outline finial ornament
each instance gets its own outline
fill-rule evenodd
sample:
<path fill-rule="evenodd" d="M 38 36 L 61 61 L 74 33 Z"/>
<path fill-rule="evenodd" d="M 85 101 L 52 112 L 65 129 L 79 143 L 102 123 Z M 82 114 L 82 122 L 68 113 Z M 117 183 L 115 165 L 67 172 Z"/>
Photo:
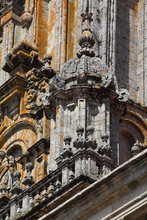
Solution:
<path fill-rule="evenodd" d="M 136 144 L 135 142 L 131 149 L 132 155 L 135 156 L 139 153 L 141 152 L 140 145 L 138 141 L 136 141 Z"/>
<path fill-rule="evenodd" d="M 95 42 L 94 38 L 91 32 L 91 31 L 86 30 L 84 31 L 83 32 L 79 40 L 79 44 L 81 47 L 81 49 L 77 52 L 77 56 L 80 58 L 83 55 L 91 57 L 94 57 L 95 55 L 95 53 L 93 49 L 91 48 L 94 46 Z"/>

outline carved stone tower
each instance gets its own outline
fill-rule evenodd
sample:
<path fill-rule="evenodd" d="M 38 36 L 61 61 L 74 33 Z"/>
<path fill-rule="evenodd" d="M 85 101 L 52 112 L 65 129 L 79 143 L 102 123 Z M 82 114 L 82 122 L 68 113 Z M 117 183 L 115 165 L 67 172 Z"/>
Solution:
<path fill-rule="evenodd" d="M 146 184 L 147 158 L 147 94 L 146 45 L 147 41 L 146 34 L 147 7 L 146 0 L 52 0 L 0 0 L 0 119 L 0 220 L 26 219 L 75 220 L 79 219 L 94 220 L 98 219 L 105 220 L 120 220 L 124 219 L 131 220 L 145 220 L 147 216 L 147 188 Z"/>

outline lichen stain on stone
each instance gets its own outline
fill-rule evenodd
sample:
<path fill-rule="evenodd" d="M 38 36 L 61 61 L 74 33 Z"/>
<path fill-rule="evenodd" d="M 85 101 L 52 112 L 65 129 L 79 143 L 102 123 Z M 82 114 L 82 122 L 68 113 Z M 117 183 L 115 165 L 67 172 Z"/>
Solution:
<path fill-rule="evenodd" d="M 55 30 L 56 14 L 56 10 L 54 4 L 53 3 L 51 8 L 50 6 L 49 15 L 48 32 L 48 54 L 49 52 L 52 56 L 52 65 L 54 68 L 55 64 L 54 61 L 55 55 L 54 51 L 55 45 L 55 40 L 54 42 L 55 36 Z"/>
<path fill-rule="evenodd" d="M 77 31 L 77 16 L 78 6 L 78 2 L 77 0 L 75 1 L 72 0 L 68 2 L 68 19 L 67 36 L 67 60 L 73 58 L 75 55 L 76 51 L 75 46 L 77 42 L 77 35 L 76 37 Z"/>
<path fill-rule="evenodd" d="M 4 16 L 1 18 L 1 25 L 5 23 L 12 18 L 13 18 L 13 12 L 11 11 L 9 12 Z"/>
<path fill-rule="evenodd" d="M 38 4 L 37 13 L 38 15 L 37 20 L 38 18 L 37 34 L 37 47 L 39 48 L 40 54 L 39 54 L 41 58 L 46 54 L 47 48 L 47 42 L 48 34 L 47 19 L 48 21 L 47 16 L 47 14 L 45 10 L 44 1 L 40 0 Z"/>

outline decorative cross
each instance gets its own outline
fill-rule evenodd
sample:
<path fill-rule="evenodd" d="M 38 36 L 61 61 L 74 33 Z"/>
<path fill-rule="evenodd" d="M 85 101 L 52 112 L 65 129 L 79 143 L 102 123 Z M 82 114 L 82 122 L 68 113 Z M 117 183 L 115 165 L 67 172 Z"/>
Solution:
<path fill-rule="evenodd" d="M 92 19 L 93 13 L 89 12 L 89 0 L 87 0 L 87 5 L 85 11 L 86 12 L 81 14 L 81 15 L 83 19 L 82 18 L 83 23 L 85 20 L 89 20 L 87 21 L 91 22 L 94 20 Z"/>

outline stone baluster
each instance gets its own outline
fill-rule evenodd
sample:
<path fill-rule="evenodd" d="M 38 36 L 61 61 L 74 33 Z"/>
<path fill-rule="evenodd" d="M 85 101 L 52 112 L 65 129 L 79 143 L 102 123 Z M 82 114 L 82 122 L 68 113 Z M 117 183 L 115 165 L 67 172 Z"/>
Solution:
<path fill-rule="evenodd" d="M 77 133 L 77 139 L 73 142 L 73 146 L 77 149 L 78 153 L 78 155 L 75 160 L 75 177 L 77 177 L 81 175 L 82 174 L 83 166 L 82 158 L 83 158 L 81 154 L 80 150 L 84 149 L 85 145 L 84 130 L 84 128 L 80 126 L 81 127 L 78 127 L 76 131 Z"/>
<path fill-rule="evenodd" d="M 81 175 L 82 173 L 82 157 L 83 156 L 79 155 L 78 156 L 75 160 L 75 177 L 77 177 Z"/>
<path fill-rule="evenodd" d="M 10 220 L 9 213 L 7 213 L 6 216 L 5 220 Z"/>
<path fill-rule="evenodd" d="M 23 181 L 22 184 L 24 184 L 26 187 L 26 193 L 24 197 L 23 196 L 23 201 L 22 208 L 25 213 L 29 208 L 30 200 L 29 192 L 28 190 L 31 186 L 32 185 L 34 184 L 34 180 L 31 174 L 32 174 L 32 171 L 34 167 L 32 163 L 30 162 L 31 163 L 27 163 L 25 169 L 26 167 L 26 176 L 25 176 Z"/>
<path fill-rule="evenodd" d="M 82 175 L 89 176 L 93 179 L 97 179 L 96 178 L 98 175 L 98 167 L 96 162 L 99 155 L 98 154 L 96 151 L 97 147 L 97 145 L 96 141 L 93 136 L 94 134 L 94 127 L 92 126 L 88 126 L 86 130 L 86 140 L 84 137 L 84 128 L 82 127 L 78 127 L 77 130 L 77 139 L 73 142 L 73 146 L 77 149 L 77 151 L 74 155 L 75 161 L 75 177 L 81 176 Z"/>
<path fill-rule="evenodd" d="M 60 189 L 62 185 L 61 181 L 58 179 L 60 178 L 58 178 L 55 184 L 55 189 L 57 193 Z"/>
<path fill-rule="evenodd" d="M 10 219 L 16 218 L 15 217 L 17 213 L 17 207 L 18 209 L 17 204 L 16 197 L 21 193 L 22 189 L 20 187 L 20 181 L 21 173 L 19 171 L 15 171 L 13 174 L 13 183 L 11 191 L 12 195 L 12 199 L 10 203 Z"/>
<path fill-rule="evenodd" d="M 63 153 L 61 155 L 64 161 L 64 165 L 62 169 L 62 184 L 63 186 L 67 184 L 68 184 L 69 180 L 69 172 L 68 161 L 71 157 L 73 154 L 71 148 L 71 138 L 70 136 L 66 136 L 64 139 L 64 144 Z"/>
<path fill-rule="evenodd" d="M 30 188 L 35 182 L 31 174 L 32 174 L 32 171 L 34 167 L 33 163 L 30 162 L 26 164 L 26 175 L 24 181 L 21 183 L 23 184 L 28 188 Z"/>
<path fill-rule="evenodd" d="M 71 170 L 70 169 L 69 176 L 69 182 L 71 182 L 75 177 L 75 175 L 73 171 Z"/>
<path fill-rule="evenodd" d="M 57 164 L 57 167 L 61 167 L 59 166 L 61 165 L 63 161 L 63 157 L 61 156 L 60 156 L 55 159 Z"/>
<path fill-rule="evenodd" d="M 82 149 L 83 148 L 85 143 L 84 136 L 84 128 L 82 127 L 78 127 L 76 131 L 77 133 L 77 139 L 74 141 L 73 146 L 78 150 Z"/>
<path fill-rule="evenodd" d="M 52 197 L 54 193 L 55 189 L 53 183 L 50 183 L 49 192 L 49 197 Z"/>
<path fill-rule="evenodd" d="M 88 153 L 86 159 L 86 174 L 90 177 L 94 179 L 98 176 L 98 168 L 96 162 L 96 157 L 92 156 Z M 93 137 L 94 133 L 94 127 L 91 125 L 87 127 L 86 132 L 86 139 L 85 143 L 87 151 L 88 149 L 94 151 L 94 154 L 96 154 L 97 145 L 96 141 Z"/>
<path fill-rule="evenodd" d="M 34 206 L 34 199 L 32 195 L 30 195 L 29 204 L 29 209 L 32 209 Z"/>
<path fill-rule="evenodd" d="M 36 197 L 35 205 L 39 205 L 41 200 L 40 195 L 40 193 L 38 191 Z"/>
<path fill-rule="evenodd" d="M 98 154 L 99 152 L 102 156 L 103 161 L 102 164 L 102 174 L 105 175 L 109 173 L 111 171 L 112 167 L 112 162 L 111 158 L 112 150 L 110 145 L 109 144 L 109 137 L 107 133 L 105 133 L 101 135 L 102 143 L 101 147 L 98 150 Z"/>
<path fill-rule="evenodd" d="M 46 188 L 47 187 L 45 187 L 42 194 L 42 199 L 43 201 L 47 199 L 48 198 L 48 194 Z"/>
<path fill-rule="evenodd" d="M 140 146 L 138 141 L 135 143 L 134 143 L 133 147 L 131 149 L 132 155 L 135 156 L 139 153 L 141 152 Z"/>
<path fill-rule="evenodd" d="M 14 198 L 15 197 L 18 195 L 19 195 L 19 194 L 22 190 L 20 187 L 20 181 L 21 173 L 19 171 L 15 171 L 13 174 L 13 183 L 12 187 L 11 192 Z"/>
<path fill-rule="evenodd" d="M 71 140 L 72 140 L 70 136 L 65 136 L 64 139 L 64 144 L 63 151 L 61 155 L 64 160 L 68 159 L 72 156 L 73 152 L 72 154 L 71 144 Z"/>
<path fill-rule="evenodd" d="M 96 161 L 96 157 L 88 155 L 88 157 L 86 163 L 87 164 L 86 171 L 87 174 L 90 178 L 95 179 L 98 177 L 99 170 L 99 166 L 98 168 Z"/>
<path fill-rule="evenodd" d="M 93 137 L 94 131 L 94 127 L 92 126 L 88 126 L 86 130 L 86 137 L 87 135 L 86 140 L 86 148 L 91 148 L 89 149 L 95 150 L 97 148 L 97 144 L 95 139 Z"/>
<path fill-rule="evenodd" d="M 17 211 L 17 216 L 21 215 L 22 211 L 21 206 L 22 205 L 18 204 Z"/>

